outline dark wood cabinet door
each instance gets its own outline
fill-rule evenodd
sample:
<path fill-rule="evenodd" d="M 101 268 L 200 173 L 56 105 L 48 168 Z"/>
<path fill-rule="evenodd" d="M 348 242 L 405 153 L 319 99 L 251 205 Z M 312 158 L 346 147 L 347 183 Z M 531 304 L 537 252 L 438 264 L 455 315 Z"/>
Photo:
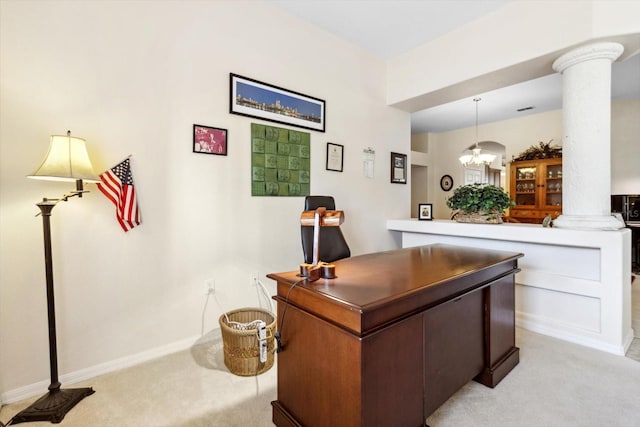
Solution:
<path fill-rule="evenodd" d="M 519 363 L 519 350 L 515 345 L 515 313 L 514 309 L 515 299 L 514 276 L 508 276 L 497 280 L 490 286 L 483 290 L 483 295 L 485 310 L 485 331 L 484 335 L 485 361 L 485 369 L 475 380 L 489 387 L 494 387 Z"/>
<path fill-rule="evenodd" d="M 423 426 L 426 418 L 423 414 L 423 344 L 421 338 L 423 327 L 422 315 L 417 314 L 363 338 L 363 426 L 385 427 L 390 426 L 403 426 L 414 427 Z"/>
<path fill-rule="evenodd" d="M 278 402 L 302 426 L 334 427 L 338 425 L 351 426 L 359 426 L 362 415 L 361 388 L 361 351 L 360 340 L 342 329 L 289 304 L 282 330 L 283 349 L 278 355 Z M 284 303 L 278 302 L 279 319 L 283 316 Z"/>
<path fill-rule="evenodd" d="M 436 409 L 472 378 L 479 374 L 484 367 L 483 342 L 483 308 L 482 291 L 478 290 L 428 310 L 424 314 L 425 378 L 424 400 L 425 418 L 432 414 Z"/>

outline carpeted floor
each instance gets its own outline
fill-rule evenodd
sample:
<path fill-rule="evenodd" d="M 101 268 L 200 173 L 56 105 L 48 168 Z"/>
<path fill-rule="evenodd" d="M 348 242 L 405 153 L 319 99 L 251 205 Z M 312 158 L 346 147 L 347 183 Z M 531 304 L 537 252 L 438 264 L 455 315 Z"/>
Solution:
<path fill-rule="evenodd" d="M 616 356 L 558 340 L 517 328 L 517 345 L 521 348 L 519 365 L 493 390 L 471 381 L 443 405 L 427 420 L 430 427 L 526 427 L 530 426 L 629 427 L 640 425 L 640 362 L 626 357 Z M 276 399 L 276 367 L 257 377 L 239 377 L 228 372 L 222 361 L 222 345 L 218 329 L 202 337 L 190 350 L 176 353 L 141 365 L 99 377 L 74 386 L 92 386 L 97 393 L 86 398 L 70 411 L 60 425 L 67 427 L 170 427 L 255 427 L 272 426 L 270 401 Z M 0 421 L 6 422 L 35 399 L 7 405 L 0 409 Z M 52 424 L 41 422 L 20 424 L 26 427 L 47 426 Z M 640 353 L 640 343 L 637 338 L 632 346 Z"/>
<path fill-rule="evenodd" d="M 627 351 L 626 356 L 626 357 L 637 361 L 640 362 L 640 338 L 635 338 Z"/>
<path fill-rule="evenodd" d="M 517 344 L 521 348 L 519 365 L 493 390 L 474 382 L 469 383 L 435 412 L 427 421 L 431 427 L 465 426 L 484 427 L 507 426 L 529 427 L 550 426 L 582 426 L 632 427 L 640 425 L 640 362 L 627 357 L 617 356 L 558 340 L 524 330 L 517 329 Z M 633 345 L 640 346 L 636 338 Z"/>

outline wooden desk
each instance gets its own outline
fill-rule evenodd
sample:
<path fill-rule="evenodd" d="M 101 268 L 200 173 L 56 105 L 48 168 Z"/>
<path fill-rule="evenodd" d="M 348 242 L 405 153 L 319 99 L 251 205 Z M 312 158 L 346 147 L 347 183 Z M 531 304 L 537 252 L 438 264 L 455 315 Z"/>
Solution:
<path fill-rule="evenodd" d="M 336 261 L 337 279 L 292 285 L 300 280 L 297 271 L 267 275 L 277 281 L 278 319 L 283 349 L 278 355 L 278 381 L 277 400 L 273 402 L 273 422 L 278 426 L 367 426 L 423 426 L 427 417 L 472 378 L 492 388 L 519 362 L 518 349 L 515 345 L 514 292 L 514 274 L 518 271 L 517 260 L 522 254 L 437 244 L 364 255 Z"/>

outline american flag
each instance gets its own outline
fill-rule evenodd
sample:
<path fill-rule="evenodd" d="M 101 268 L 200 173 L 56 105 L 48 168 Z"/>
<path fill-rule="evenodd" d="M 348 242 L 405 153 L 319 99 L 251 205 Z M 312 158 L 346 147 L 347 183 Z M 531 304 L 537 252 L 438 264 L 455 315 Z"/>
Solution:
<path fill-rule="evenodd" d="M 140 213 L 138 208 L 129 159 L 128 158 L 117 165 L 99 175 L 101 182 L 97 184 L 99 190 L 116 206 L 116 217 L 125 233 L 141 223 L 140 218 Z"/>

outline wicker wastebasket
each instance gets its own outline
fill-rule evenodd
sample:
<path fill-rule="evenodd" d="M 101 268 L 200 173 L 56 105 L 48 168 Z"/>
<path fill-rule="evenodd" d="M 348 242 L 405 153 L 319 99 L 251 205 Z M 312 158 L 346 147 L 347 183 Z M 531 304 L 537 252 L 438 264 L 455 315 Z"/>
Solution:
<path fill-rule="evenodd" d="M 268 311 L 260 308 L 243 308 L 224 313 L 219 319 L 222 334 L 224 353 L 224 363 L 232 373 L 242 376 L 252 376 L 264 373 L 273 366 L 275 349 L 274 338 L 276 323 L 274 315 Z M 267 362 L 260 362 L 260 354 L 257 323 L 251 323 L 257 320 L 263 320 L 266 324 L 267 352 Z"/>

